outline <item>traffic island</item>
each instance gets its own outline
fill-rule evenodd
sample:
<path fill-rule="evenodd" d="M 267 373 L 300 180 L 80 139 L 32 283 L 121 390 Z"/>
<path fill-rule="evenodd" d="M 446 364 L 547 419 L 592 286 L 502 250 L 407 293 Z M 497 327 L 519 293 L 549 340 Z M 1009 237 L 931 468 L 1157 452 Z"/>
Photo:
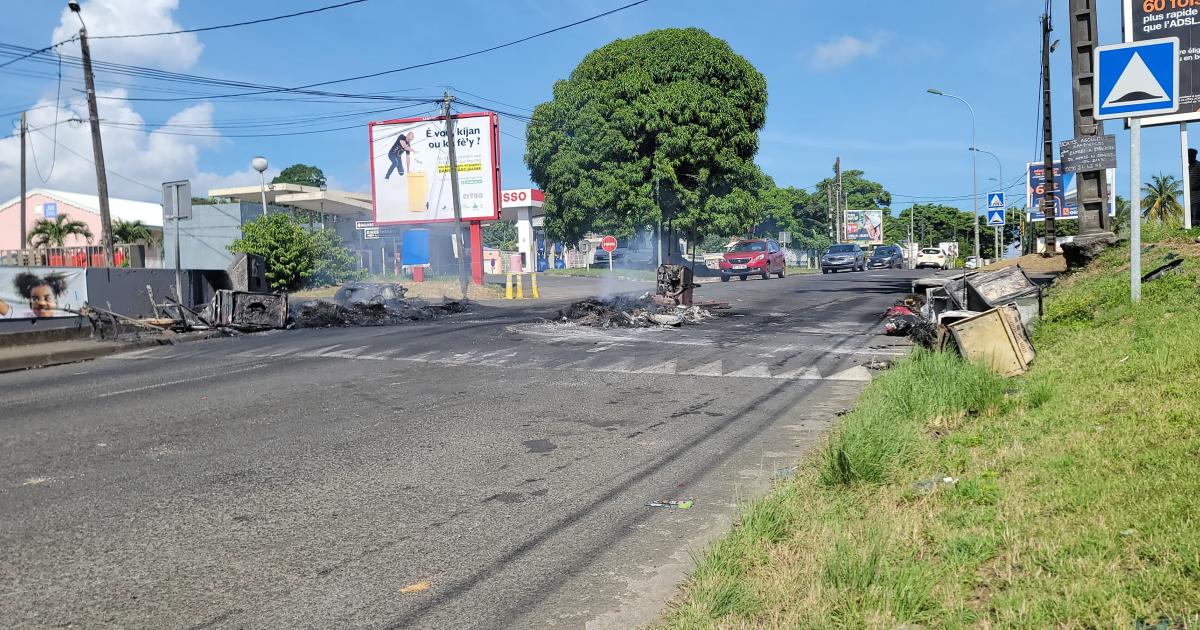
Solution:
<path fill-rule="evenodd" d="M 1196 580 L 1200 537 L 1192 516 L 1200 511 L 1200 478 L 1195 475 L 1195 455 L 1200 449 L 1194 393 L 1200 388 L 1200 361 L 1185 343 L 1200 336 L 1200 307 L 1195 296 L 1200 277 L 1200 247 L 1177 235 L 1160 239 L 1143 254 L 1145 269 L 1172 256 L 1184 261 L 1146 284 L 1139 304 L 1129 301 L 1128 246 L 1108 249 L 1086 268 L 1063 278 L 1047 293 L 1045 317 L 1032 336 L 1040 356 L 1029 372 L 1009 380 L 951 354 L 920 350 L 878 375 L 851 412 L 842 418 L 822 449 L 766 497 L 747 506 L 736 528 L 708 550 L 661 622 L 661 627 L 1024 627 L 1153 627 L 1162 620 L 1184 627 L 1200 608 L 1200 581 Z"/>

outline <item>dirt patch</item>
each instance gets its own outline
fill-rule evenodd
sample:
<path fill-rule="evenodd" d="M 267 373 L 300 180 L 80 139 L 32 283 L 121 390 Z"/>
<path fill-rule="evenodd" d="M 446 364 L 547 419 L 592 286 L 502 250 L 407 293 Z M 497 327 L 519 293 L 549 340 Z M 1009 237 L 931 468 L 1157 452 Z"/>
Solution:
<path fill-rule="evenodd" d="M 1036 254 L 1032 254 L 995 262 L 980 269 L 984 271 L 996 270 L 1020 265 L 1027 273 L 1065 273 L 1067 269 L 1066 261 L 1062 254 L 1046 257 Z"/>

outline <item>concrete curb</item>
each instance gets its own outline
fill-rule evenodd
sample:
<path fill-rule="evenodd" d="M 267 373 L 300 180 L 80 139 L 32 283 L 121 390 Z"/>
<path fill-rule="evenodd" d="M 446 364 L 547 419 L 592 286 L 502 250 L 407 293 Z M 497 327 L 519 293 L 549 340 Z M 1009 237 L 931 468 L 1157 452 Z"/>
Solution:
<path fill-rule="evenodd" d="M 14 356 L 0 358 L 0 373 L 18 371 L 87 361 L 126 352 L 170 344 L 163 339 L 141 339 L 143 340 L 120 342 L 101 342 L 78 348 L 52 349 L 40 349 L 35 346 L 30 347 L 29 352 Z M 217 331 L 204 331 L 204 332 L 179 335 L 178 342 L 198 341 L 223 336 Z"/>

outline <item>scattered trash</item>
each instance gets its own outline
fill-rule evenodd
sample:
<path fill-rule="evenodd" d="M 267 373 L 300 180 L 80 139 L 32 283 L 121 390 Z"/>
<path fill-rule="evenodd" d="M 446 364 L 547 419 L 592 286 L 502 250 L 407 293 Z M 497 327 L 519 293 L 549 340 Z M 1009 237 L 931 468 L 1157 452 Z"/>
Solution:
<path fill-rule="evenodd" d="M 1020 320 L 1020 312 L 1016 305 L 1009 305 L 1004 307 L 991 309 L 975 316 L 947 325 L 962 356 L 970 362 L 986 364 L 1003 376 L 1013 376 L 1025 373 L 1036 355 Z"/>
<path fill-rule="evenodd" d="M 881 371 L 883 370 L 890 369 L 892 365 L 891 361 L 872 360 L 863 366 L 871 370 Z"/>
<path fill-rule="evenodd" d="M 403 300 L 407 290 L 401 285 L 394 283 L 380 283 L 350 282 L 339 287 L 334 296 L 334 301 L 341 306 L 347 306 L 354 303 L 383 303 L 396 300 Z"/>
<path fill-rule="evenodd" d="M 1120 535 L 1126 537 L 1131 536 L 1137 533 L 1137 529 L 1130 528 L 1120 532 Z"/>
<path fill-rule="evenodd" d="M 694 506 L 694 500 L 689 498 L 690 499 L 664 500 L 652 501 L 646 504 L 647 507 L 666 508 L 673 508 L 685 510 Z"/>
<path fill-rule="evenodd" d="M 798 470 L 798 466 L 792 466 L 787 468 L 775 469 L 773 476 L 773 480 L 782 480 L 789 479 L 795 476 Z"/>
<path fill-rule="evenodd" d="M 850 409 L 845 409 L 838 411 L 834 414 L 838 417 L 842 417 L 847 415 L 852 412 L 851 411 Z"/>
<path fill-rule="evenodd" d="M 914 483 L 912 487 L 913 491 L 918 492 L 926 493 L 935 491 L 938 487 L 946 485 L 952 485 L 956 484 L 958 480 L 956 478 L 939 474 L 918 482 Z"/>
<path fill-rule="evenodd" d="M 576 302 L 558 312 L 557 321 L 567 323 L 602 328 L 642 328 L 656 326 L 666 326 L 677 327 L 685 324 L 695 324 L 717 316 L 699 306 L 666 306 L 658 304 L 648 292 L 637 298 L 626 296 L 620 296 L 604 300 L 589 299 Z"/>
<path fill-rule="evenodd" d="M 466 304 L 456 301 L 446 302 L 440 305 L 432 305 L 420 300 L 397 298 L 374 298 L 370 301 L 348 301 L 344 304 L 318 299 L 310 300 L 293 305 L 292 315 L 293 325 L 299 328 L 318 328 L 338 326 L 378 326 L 399 324 L 405 322 L 431 320 L 468 310 Z"/>
<path fill-rule="evenodd" d="M 401 588 L 399 592 L 402 594 L 408 594 L 424 592 L 430 589 L 431 585 L 428 581 L 420 581 Z"/>
<path fill-rule="evenodd" d="M 937 337 L 936 327 L 920 312 L 925 304 L 918 296 L 911 295 L 898 301 L 884 313 L 884 333 L 891 336 L 907 336 L 915 342 L 927 347 L 932 347 Z"/>

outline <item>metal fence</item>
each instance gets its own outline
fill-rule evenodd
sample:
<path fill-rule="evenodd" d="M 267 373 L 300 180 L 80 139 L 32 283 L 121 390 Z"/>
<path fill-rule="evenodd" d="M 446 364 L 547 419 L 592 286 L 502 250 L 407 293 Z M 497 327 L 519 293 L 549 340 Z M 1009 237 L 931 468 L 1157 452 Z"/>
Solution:
<path fill-rule="evenodd" d="M 0 250 L 0 266 L 75 267 L 79 268 L 94 267 L 105 267 L 103 246 L 78 246 L 10 250 Z M 114 267 L 144 266 L 144 257 L 134 255 L 133 248 L 137 245 L 118 244 L 114 246 Z"/>

